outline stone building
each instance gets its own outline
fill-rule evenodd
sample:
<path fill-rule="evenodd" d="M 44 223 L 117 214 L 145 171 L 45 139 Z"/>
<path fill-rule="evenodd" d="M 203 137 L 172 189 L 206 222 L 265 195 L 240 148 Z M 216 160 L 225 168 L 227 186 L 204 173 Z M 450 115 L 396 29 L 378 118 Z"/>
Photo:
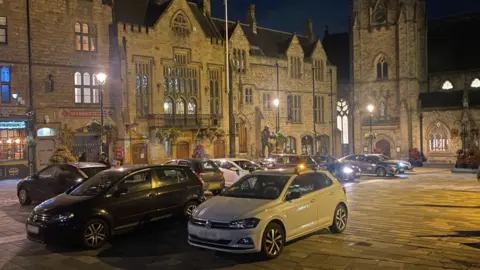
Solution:
<path fill-rule="evenodd" d="M 409 149 L 416 148 L 423 152 L 431 162 L 454 162 L 456 151 L 461 148 L 478 145 L 479 103 L 478 88 L 480 84 L 478 71 L 480 67 L 476 50 L 477 42 L 466 29 L 471 29 L 480 25 L 479 14 L 471 14 L 431 20 L 427 22 L 425 15 L 425 1 L 419 0 L 402 1 L 392 0 L 354 0 L 352 4 L 351 28 L 349 33 L 333 34 L 326 32 L 324 43 L 329 59 L 339 68 L 339 97 L 345 98 L 351 108 L 349 112 L 347 131 L 350 136 L 350 149 L 357 153 L 370 152 L 373 147 L 393 157 L 408 158 Z M 366 107 L 371 104 L 374 109 L 371 114 Z M 370 134 L 370 118 L 372 129 Z"/>
<path fill-rule="evenodd" d="M 73 139 L 73 147 L 77 154 L 84 151 L 88 153 L 91 160 L 97 160 L 99 148 L 99 132 L 93 132 L 87 128 L 94 118 L 100 118 L 100 90 L 93 75 L 98 72 L 108 72 L 109 47 L 109 26 L 112 22 L 112 8 L 103 0 L 69 0 L 29 1 L 29 26 L 27 22 L 27 0 L 1 0 L 0 5 L 0 59 L 1 81 L 0 132 L 0 177 L 6 174 L 7 178 L 20 177 L 29 171 L 24 169 L 27 163 L 27 136 L 36 137 L 36 158 L 38 167 L 44 166 L 56 146 L 60 144 L 60 134 L 65 124 L 76 133 Z M 33 128 L 36 134 L 29 134 L 29 120 L 27 115 L 29 111 L 34 112 L 35 122 Z M 108 87 L 105 87 L 104 103 L 107 112 L 112 109 L 110 105 Z M 29 27 L 31 36 L 29 44 L 28 31 Z"/>
<path fill-rule="evenodd" d="M 332 104 L 336 104 L 336 68 L 329 64 L 321 42 L 314 36 L 311 22 L 307 21 L 303 35 L 264 28 L 257 25 L 254 5 L 249 7 L 245 23 L 229 21 L 229 88 L 226 83 L 225 68 L 225 20 L 210 17 L 210 1 L 163 0 L 137 4 L 134 8 L 126 1 L 115 1 L 113 25 L 111 39 L 112 48 L 110 74 L 115 78 L 111 84 L 112 92 L 121 93 L 115 96 L 114 102 L 119 123 L 119 145 L 124 147 L 126 163 L 155 163 L 171 158 L 184 158 L 192 156 L 195 145 L 202 144 L 211 157 L 225 157 L 230 154 L 229 135 L 235 136 L 235 156 L 261 157 L 262 146 L 261 133 L 266 125 L 272 133 L 278 128 L 289 137 L 284 151 L 292 153 L 340 152 L 340 138 L 335 126 L 331 124 Z M 230 131 L 228 89 L 232 90 L 235 130 Z M 279 99 L 279 125 L 277 125 L 277 110 L 273 101 Z M 168 139 L 174 129 L 180 131 L 174 141 Z M 316 133 L 317 150 L 314 149 L 314 117 Z M 332 131 L 337 139 L 332 140 Z M 312 89 L 315 83 L 315 95 Z"/>

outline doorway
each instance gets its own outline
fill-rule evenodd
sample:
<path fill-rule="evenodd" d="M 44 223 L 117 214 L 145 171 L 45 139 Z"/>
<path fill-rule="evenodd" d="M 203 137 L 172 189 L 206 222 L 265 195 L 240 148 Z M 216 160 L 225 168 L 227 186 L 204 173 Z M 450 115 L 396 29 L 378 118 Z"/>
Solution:
<path fill-rule="evenodd" d="M 383 154 L 389 156 L 389 157 L 391 156 L 390 147 L 390 142 L 384 139 L 377 141 L 375 145 L 376 148 L 380 149 Z"/>
<path fill-rule="evenodd" d="M 219 139 L 215 141 L 214 146 L 214 157 L 217 158 L 224 158 L 226 157 L 225 152 L 225 142 L 226 141 Z"/>
<path fill-rule="evenodd" d="M 148 164 L 147 152 L 148 148 L 146 144 L 142 143 L 138 144 L 133 145 L 132 149 L 133 155 L 133 164 Z"/>
<path fill-rule="evenodd" d="M 180 141 L 182 142 L 178 142 L 176 146 L 176 158 L 179 159 L 185 159 L 190 157 L 189 153 L 189 143 L 185 141 Z"/>
<path fill-rule="evenodd" d="M 55 149 L 55 140 L 51 139 L 39 139 L 38 142 L 37 146 L 38 158 L 38 165 L 39 165 L 37 169 L 40 170 L 47 166 L 49 163 L 50 165 L 50 159 Z"/>

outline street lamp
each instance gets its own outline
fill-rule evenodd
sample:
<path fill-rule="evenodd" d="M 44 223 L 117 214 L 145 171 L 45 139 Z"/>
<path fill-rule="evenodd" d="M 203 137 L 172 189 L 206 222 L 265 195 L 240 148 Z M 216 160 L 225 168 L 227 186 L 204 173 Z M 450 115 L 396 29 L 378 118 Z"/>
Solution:
<path fill-rule="evenodd" d="M 104 152 L 103 151 L 103 136 L 104 130 L 103 132 L 104 126 L 104 117 L 103 98 L 103 87 L 106 81 L 107 77 L 107 76 L 105 73 L 101 72 L 96 74 L 95 75 L 96 79 L 99 85 L 100 97 L 101 117 L 100 136 L 100 153 Z"/>
<path fill-rule="evenodd" d="M 273 103 L 276 109 L 276 131 L 278 134 L 279 130 L 279 123 L 280 125 L 279 116 L 279 99 L 277 98 L 275 99 L 274 99 Z"/>
<path fill-rule="evenodd" d="M 369 110 L 370 116 L 370 130 L 369 134 L 370 140 L 370 152 L 373 153 L 373 141 L 372 124 L 372 120 L 374 108 L 375 107 L 371 104 L 370 103 L 367 107 L 368 112 Z"/>

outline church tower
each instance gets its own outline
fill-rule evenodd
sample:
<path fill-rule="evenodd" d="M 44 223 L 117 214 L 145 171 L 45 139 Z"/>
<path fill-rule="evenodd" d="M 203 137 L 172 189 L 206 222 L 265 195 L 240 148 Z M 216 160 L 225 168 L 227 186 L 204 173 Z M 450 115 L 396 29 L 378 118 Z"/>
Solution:
<path fill-rule="evenodd" d="M 408 156 L 408 150 L 413 147 L 419 148 L 419 112 L 418 99 L 420 91 L 426 91 L 427 72 L 426 68 L 426 43 L 425 0 L 351 0 L 352 12 L 351 36 L 352 64 L 352 81 L 354 92 L 354 136 L 356 153 L 368 153 L 373 149 L 377 148 L 392 157 L 403 156 Z M 367 105 L 373 105 L 372 114 L 367 109 Z M 372 127 L 372 133 L 370 133 L 370 122 Z"/>

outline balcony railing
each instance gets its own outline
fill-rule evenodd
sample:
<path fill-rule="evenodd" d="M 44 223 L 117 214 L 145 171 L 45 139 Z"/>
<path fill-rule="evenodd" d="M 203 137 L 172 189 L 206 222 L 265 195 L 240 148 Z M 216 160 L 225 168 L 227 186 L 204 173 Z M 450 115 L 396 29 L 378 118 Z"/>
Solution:
<path fill-rule="evenodd" d="M 183 115 L 185 114 L 160 114 L 156 115 L 150 115 L 148 118 L 150 128 L 168 128 L 191 129 L 215 128 L 220 126 L 221 115 L 199 114 Z"/>

